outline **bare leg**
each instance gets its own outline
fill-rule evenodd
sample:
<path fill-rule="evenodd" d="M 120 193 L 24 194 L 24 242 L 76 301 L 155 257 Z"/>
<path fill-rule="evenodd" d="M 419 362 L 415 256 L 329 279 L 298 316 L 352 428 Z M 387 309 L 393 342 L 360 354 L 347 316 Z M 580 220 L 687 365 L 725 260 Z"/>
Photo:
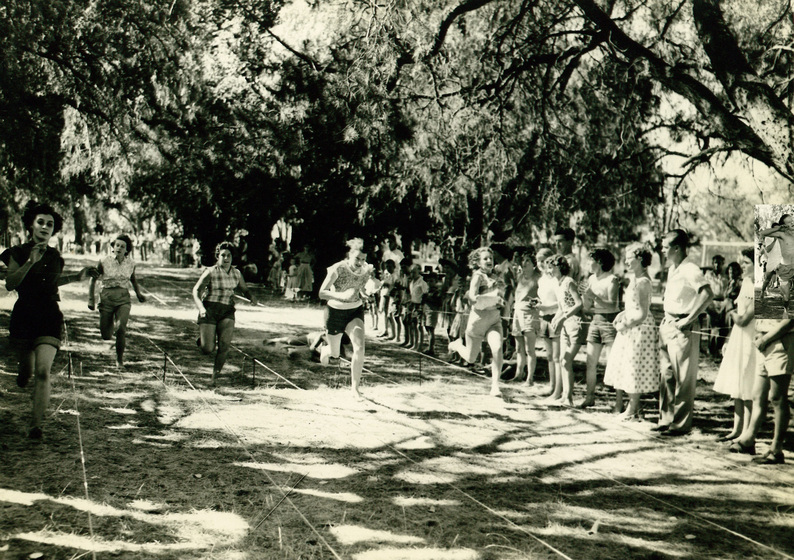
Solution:
<path fill-rule="evenodd" d="M 586 393 L 584 401 L 579 406 L 582 408 L 595 405 L 595 390 L 597 379 L 597 367 L 603 345 L 588 341 L 586 349 Z"/>
<path fill-rule="evenodd" d="M 526 369 L 528 360 L 524 338 L 522 334 L 520 334 L 515 337 L 516 353 L 515 351 L 516 359 L 516 372 L 513 381 L 523 381 L 525 378 L 525 367 Z"/>
<path fill-rule="evenodd" d="M 770 377 L 770 393 L 769 398 L 773 407 L 774 419 L 774 430 L 772 442 L 770 444 L 770 452 L 776 454 L 781 452 L 790 419 L 790 408 L 788 400 L 788 388 L 790 383 L 791 375 L 782 375 L 778 376 Z"/>
<path fill-rule="evenodd" d="M 232 319 L 224 319 L 219 322 L 217 326 L 218 346 L 215 358 L 211 384 L 215 384 L 216 375 L 219 375 L 225 363 L 231 343 L 235 321 Z"/>
<path fill-rule="evenodd" d="M 748 427 L 735 441 L 745 447 L 754 445 L 756 436 L 766 419 L 767 412 L 769 401 L 769 392 L 770 382 L 768 377 L 757 375 L 753 389 L 753 401 L 751 418 L 749 422 Z"/>
<path fill-rule="evenodd" d="M 57 351 L 55 347 L 48 344 L 40 344 L 34 348 L 32 352 L 34 364 L 33 370 L 34 374 L 34 385 L 32 401 L 32 417 L 31 428 L 37 428 L 40 430 L 43 423 L 44 415 L 50 401 L 51 381 L 50 376 L 52 364 Z"/>
<path fill-rule="evenodd" d="M 200 337 L 200 349 L 203 354 L 208 355 L 215 351 L 216 343 L 216 325 L 203 323 L 199 325 Z"/>
<path fill-rule="evenodd" d="M 353 351 L 351 361 L 351 388 L 355 396 L 360 397 L 360 380 L 362 375 L 365 351 L 365 331 L 363 322 L 359 319 L 353 319 L 347 326 L 345 331 L 349 337 L 353 347 Z"/>
<path fill-rule="evenodd" d="M 624 410 L 624 391 L 621 389 L 616 389 L 615 403 L 613 407 L 613 414 L 621 414 Z"/>
<path fill-rule="evenodd" d="M 116 331 L 115 335 L 116 339 L 116 363 L 119 368 L 123 368 L 124 364 L 123 357 L 126 345 L 126 328 L 130 314 L 131 309 L 131 305 L 123 305 L 117 310 L 116 317 Z"/>
<path fill-rule="evenodd" d="M 500 396 L 499 382 L 503 364 L 503 353 L 502 355 L 503 338 L 501 333 L 497 331 L 489 331 L 486 336 L 487 341 L 491 350 L 492 356 L 491 368 L 492 372 L 491 387 L 490 395 L 494 396 Z"/>
<path fill-rule="evenodd" d="M 559 338 L 544 338 L 543 341 L 545 346 L 549 373 L 549 391 L 548 395 L 549 400 L 556 400 L 560 398 L 562 389 L 559 377 Z"/>

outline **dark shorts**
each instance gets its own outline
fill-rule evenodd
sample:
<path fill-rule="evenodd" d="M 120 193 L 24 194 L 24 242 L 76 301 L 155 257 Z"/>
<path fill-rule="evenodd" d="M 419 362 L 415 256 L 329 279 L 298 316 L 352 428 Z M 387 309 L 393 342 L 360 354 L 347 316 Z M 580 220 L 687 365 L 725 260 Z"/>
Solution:
<path fill-rule="evenodd" d="M 98 307 L 100 313 L 111 314 L 116 312 L 124 306 L 131 307 L 131 301 L 128 289 L 119 287 L 117 288 L 104 288 L 100 295 L 100 301 Z"/>
<path fill-rule="evenodd" d="M 200 324 L 209 324 L 216 325 L 222 321 L 228 319 L 234 321 L 235 317 L 235 308 L 233 305 L 229 305 L 213 302 L 207 302 L 203 302 L 206 312 L 204 317 L 199 316 L 197 323 Z"/>
<path fill-rule="evenodd" d="M 587 343 L 602 344 L 610 344 L 614 342 L 616 335 L 616 329 L 611 322 L 616 318 L 618 313 L 595 313 L 592 318 L 591 322 L 588 329 L 586 340 Z"/>
<path fill-rule="evenodd" d="M 538 336 L 542 338 L 559 338 L 561 328 L 558 327 L 557 331 L 553 331 L 551 327 L 551 322 L 555 315 L 553 314 L 548 314 L 544 315 L 541 315 L 539 325 Z"/>
<path fill-rule="evenodd" d="M 438 322 L 439 314 L 439 310 L 430 306 L 425 304 L 423 309 L 424 321 L 424 326 L 428 328 L 435 328 Z"/>
<path fill-rule="evenodd" d="M 330 335 L 334 335 L 344 333 L 348 325 L 355 319 L 360 319 L 363 324 L 364 318 L 364 305 L 351 309 L 338 309 L 326 306 L 325 314 L 326 332 Z"/>
<path fill-rule="evenodd" d="M 63 334 L 63 317 L 57 301 L 49 301 L 18 299 L 14 306 L 10 319 L 9 332 L 12 346 L 19 350 L 25 351 L 30 350 L 41 344 L 47 344 L 59 349 Z"/>

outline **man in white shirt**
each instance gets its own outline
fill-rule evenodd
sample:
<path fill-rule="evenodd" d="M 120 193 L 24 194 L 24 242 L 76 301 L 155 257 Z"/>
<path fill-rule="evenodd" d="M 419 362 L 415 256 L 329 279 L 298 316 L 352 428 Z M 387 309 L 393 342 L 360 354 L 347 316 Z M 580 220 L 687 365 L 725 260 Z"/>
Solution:
<path fill-rule="evenodd" d="M 713 297 L 711 288 L 699 266 L 687 259 L 687 250 L 690 244 L 688 233 L 677 229 L 669 232 L 663 239 L 662 251 L 670 268 L 664 295 L 664 318 L 659 326 L 661 375 L 660 386 L 660 408 L 659 423 L 653 430 L 667 436 L 677 436 L 686 434 L 691 430 L 699 359 L 699 334 L 693 331 L 693 326 L 697 325 L 698 317 L 707 308 Z"/>

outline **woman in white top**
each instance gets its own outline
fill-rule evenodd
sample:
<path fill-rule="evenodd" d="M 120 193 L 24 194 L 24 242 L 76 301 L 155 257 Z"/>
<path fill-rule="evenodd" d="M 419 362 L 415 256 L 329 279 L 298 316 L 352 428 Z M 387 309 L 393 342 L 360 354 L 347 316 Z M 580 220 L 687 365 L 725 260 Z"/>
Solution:
<path fill-rule="evenodd" d="M 518 248 L 514 254 L 518 256 L 520 269 L 516 277 L 513 320 L 511 331 L 516 343 L 517 368 L 514 380 L 519 381 L 526 379 L 526 386 L 533 386 L 536 363 L 536 355 L 535 348 L 536 338 L 540 329 L 540 316 L 538 308 L 538 283 L 542 274 L 538 270 L 534 247 Z"/>
<path fill-rule="evenodd" d="M 560 359 L 560 332 L 551 329 L 551 322 L 559 308 L 556 294 L 557 280 L 551 276 L 549 270 L 548 259 L 554 256 L 554 251 L 548 248 L 543 248 L 538 251 L 537 258 L 538 267 L 541 272 L 541 276 L 538 281 L 538 310 L 540 315 L 538 336 L 543 342 L 545 348 L 550 382 L 548 391 L 545 395 L 551 403 L 560 399 L 562 392 L 561 372 L 558 367 Z"/>
<path fill-rule="evenodd" d="M 491 369 L 492 373 L 490 396 L 501 397 L 499 383 L 503 362 L 503 350 L 502 311 L 505 305 L 505 292 L 506 286 L 503 278 L 494 272 L 493 252 L 488 247 L 480 247 L 469 254 L 469 263 L 473 272 L 467 295 L 472 304 L 465 333 L 466 340 L 458 339 L 449 344 L 450 350 L 458 353 L 467 363 L 473 363 L 480 353 L 483 341 L 487 341 L 492 353 Z"/>
<path fill-rule="evenodd" d="M 119 235 L 114 241 L 111 247 L 111 255 L 101 260 L 97 268 L 102 282 L 102 289 L 100 293 L 99 311 L 100 315 L 100 332 L 103 340 L 109 340 L 115 336 L 116 364 L 118 368 L 124 368 L 124 353 L 126 345 L 126 328 L 131 309 L 131 301 L 128 287 L 132 285 L 139 302 L 144 302 L 146 298 L 141 292 L 135 274 L 135 264 L 132 259 L 133 245 L 129 235 Z M 95 286 L 97 279 L 92 278 L 89 285 L 88 306 L 90 310 L 95 310 Z"/>
<path fill-rule="evenodd" d="M 363 297 L 367 297 L 365 287 L 371 288 L 373 292 L 380 288 L 377 281 L 368 283 L 372 278 L 374 267 L 366 263 L 366 255 L 363 251 L 363 240 L 353 239 L 347 243 L 350 248 L 346 259 L 335 264 L 328 268 L 326 277 L 319 290 L 319 298 L 327 301 L 326 314 L 326 338 L 329 343 L 320 350 L 321 363 L 327 365 L 332 357 L 338 359 L 340 355 L 341 342 L 343 334 L 347 334 L 353 347 L 351 362 L 351 388 L 357 398 L 361 396 L 359 388 L 363 367 L 365 347 L 364 314 Z"/>
<path fill-rule="evenodd" d="M 595 392 L 597 377 L 597 368 L 602 349 L 611 347 L 615 340 L 616 330 L 613 323 L 618 313 L 619 280 L 612 271 L 615 263 L 615 256 L 605 248 L 597 248 L 590 252 L 591 266 L 591 275 L 587 281 L 587 286 L 583 296 L 584 310 L 592 314 L 586 340 L 586 394 L 584 400 L 578 406 L 583 409 L 595 405 Z"/>
<path fill-rule="evenodd" d="M 736 309 L 729 312 L 733 325 L 728 342 L 724 347 L 723 358 L 714 386 L 714 391 L 730 395 L 734 400 L 734 421 L 732 431 L 720 437 L 720 441 L 729 441 L 738 438 L 744 430 L 748 429 L 752 411 L 753 387 L 755 379 L 757 350 L 753 342 L 755 334 L 754 307 L 754 252 L 752 248 L 742 250 L 741 266 L 743 271 L 743 278 L 739 295 L 736 301 Z"/>
<path fill-rule="evenodd" d="M 639 406 L 641 394 L 659 390 L 660 371 L 657 327 L 650 310 L 652 295 L 652 283 L 647 269 L 651 262 L 651 252 L 641 244 L 637 243 L 627 246 L 625 260 L 626 268 L 631 275 L 630 283 L 626 291 L 626 307 L 613 321 L 618 333 L 607 363 L 604 383 L 613 386 L 616 390 L 615 413 L 623 412 L 623 394 L 628 394 L 630 403 L 621 418 L 625 420 L 635 420 L 640 418 L 640 410 Z"/>

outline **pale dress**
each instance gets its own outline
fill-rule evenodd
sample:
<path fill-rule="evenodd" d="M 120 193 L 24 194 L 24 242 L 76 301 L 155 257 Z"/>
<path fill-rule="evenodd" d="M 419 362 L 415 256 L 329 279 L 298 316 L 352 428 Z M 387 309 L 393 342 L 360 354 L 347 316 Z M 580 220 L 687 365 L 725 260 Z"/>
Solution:
<path fill-rule="evenodd" d="M 660 373 L 657 327 L 650 310 L 646 308 L 646 316 L 641 324 L 618 333 L 609 357 L 605 372 L 604 383 L 629 393 L 647 393 L 657 391 L 659 387 Z M 638 287 L 645 283 L 650 292 L 651 286 L 650 278 L 632 279 L 626 291 L 626 316 L 635 318 L 641 314 Z M 646 306 L 650 307 L 650 299 Z"/>
<path fill-rule="evenodd" d="M 755 368 L 757 351 L 753 341 L 755 330 L 755 321 L 751 320 L 746 326 L 742 327 L 736 324 L 732 328 L 730 337 L 724 348 L 723 359 L 714 386 L 714 391 L 730 395 L 733 399 L 749 400 L 753 398 L 752 390 L 755 378 Z M 752 282 L 746 278 L 742 284 L 736 304 L 738 314 L 743 315 L 754 306 L 754 292 Z"/>

